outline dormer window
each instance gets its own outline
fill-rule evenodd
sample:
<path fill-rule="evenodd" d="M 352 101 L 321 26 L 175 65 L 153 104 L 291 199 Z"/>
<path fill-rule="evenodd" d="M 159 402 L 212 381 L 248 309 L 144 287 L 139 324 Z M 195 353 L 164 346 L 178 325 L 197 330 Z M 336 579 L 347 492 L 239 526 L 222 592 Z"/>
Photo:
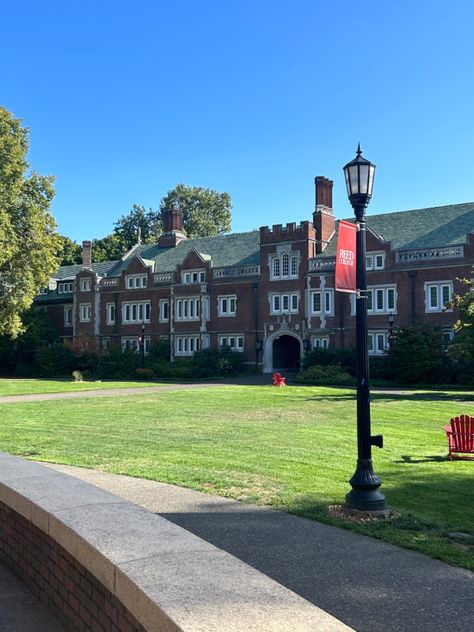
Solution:
<path fill-rule="evenodd" d="M 147 287 L 147 274 L 137 274 L 133 275 L 126 275 L 126 289 L 139 289 Z"/>
<path fill-rule="evenodd" d="M 190 270 L 188 271 L 182 272 L 181 277 L 183 284 L 204 283 L 205 281 L 205 270 Z"/>
<path fill-rule="evenodd" d="M 373 270 L 381 270 L 385 269 L 385 253 L 383 252 L 379 253 L 376 252 L 367 254 L 366 259 L 366 270 L 370 271 Z"/>
<path fill-rule="evenodd" d="M 89 278 L 84 278 L 80 280 L 80 291 L 83 292 L 89 292 L 91 289 L 91 279 Z"/>
<path fill-rule="evenodd" d="M 67 281 L 69 282 L 64 282 L 58 283 L 58 293 L 72 293 L 73 291 L 73 285 L 74 285 L 72 281 Z"/>
<path fill-rule="evenodd" d="M 284 252 L 281 254 L 271 256 L 270 263 L 271 279 L 275 280 L 293 278 L 298 278 L 299 258 L 299 253 Z"/>

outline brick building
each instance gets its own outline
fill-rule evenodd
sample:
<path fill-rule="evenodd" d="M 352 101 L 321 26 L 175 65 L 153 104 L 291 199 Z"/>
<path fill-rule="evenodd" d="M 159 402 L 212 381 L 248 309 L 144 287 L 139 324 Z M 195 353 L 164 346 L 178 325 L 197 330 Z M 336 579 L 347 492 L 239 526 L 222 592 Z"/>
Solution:
<path fill-rule="evenodd" d="M 334 279 L 337 226 L 332 207 L 332 181 L 317 176 L 315 209 L 311 221 L 262 228 L 258 231 L 187 240 L 182 228 L 182 218 L 179 210 L 170 211 L 165 219 L 165 230 L 156 245 L 137 244 L 118 261 L 91 264 L 91 242 L 83 241 L 83 265 L 62 267 L 35 299 L 36 306 L 43 306 L 59 327 L 63 339 L 81 350 L 99 351 L 113 344 L 138 349 L 143 338 L 146 351 L 152 343 L 164 338 L 171 342 L 172 358 L 191 356 L 197 349 L 227 346 L 242 353 L 245 363 L 259 366 L 263 371 L 298 368 L 303 353 L 310 348 L 351 348 L 355 346 L 355 308 L 352 296 L 334 291 Z M 367 216 L 367 266 L 369 342 L 369 354 L 383 355 L 387 347 L 392 320 L 395 326 L 422 321 L 443 327 L 447 338 L 452 336 L 456 315 L 443 307 L 461 287 L 457 278 L 470 276 L 474 258 L 474 203 L 447 206 Z"/>

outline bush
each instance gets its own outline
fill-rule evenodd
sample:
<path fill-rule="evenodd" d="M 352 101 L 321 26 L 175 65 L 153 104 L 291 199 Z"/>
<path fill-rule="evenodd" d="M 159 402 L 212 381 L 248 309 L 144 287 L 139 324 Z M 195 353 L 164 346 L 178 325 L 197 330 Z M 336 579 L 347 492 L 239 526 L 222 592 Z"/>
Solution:
<path fill-rule="evenodd" d="M 352 349 L 316 349 L 309 352 L 303 357 L 303 369 L 307 369 L 312 366 L 321 366 L 338 365 L 346 372 L 354 376 L 356 375 L 357 365 L 356 351 Z"/>
<path fill-rule="evenodd" d="M 195 371 L 195 376 L 201 378 L 209 377 L 230 376 L 240 371 L 242 363 L 242 354 L 235 352 L 228 348 L 217 350 L 205 349 L 195 353 L 192 360 Z"/>
<path fill-rule="evenodd" d="M 112 378 L 123 379 L 136 377 L 135 370 L 140 366 L 140 355 L 136 352 L 130 349 L 122 351 L 120 348 L 111 348 L 108 353 L 99 359 L 98 368 L 98 375 L 102 378 Z"/>
<path fill-rule="evenodd" d="M 60 343 L 45 347 L 37 348 L 34 354 L 36 369 L 35 373 L 42 377 L 50 377 L 70 375 L 75 365 L 75 357 L 72 351 Z"/>
<path fill-rule="evenodd" d="M 75 370 L 72 372 L 72 376 L 75 382 L 82 382 L 84 378 L 82 372 L 79 370 Z"/>
<path fill-rule="evenodd" d="M 140 379 L 149 379 L 153 377 L 154 373 L 153 369 L 149 368 L 139 368 L 135 369 L 135 371 L 136 376 Z"/>
<path fill-rule="evenodd" d="M 297 382 L 306 384 L 329 385 L 344 385 L 346 386 L 355 384 L 355 379 L 347 372 L 342 370 L 340 366 L 332 364 L 333 365 L 314 365 L 305 370 L 296 377 Z"/>
<path fill-rule="evenodd" d="M 395 328 L 388 353 L 389 360 L 393 369 L 393 376 L 396 381 L 403 384 L 423 384 L 450 383 L 452 374 L 450 361 L 443 349 L 443 337 L 441 328 L 423 324 L 418 324 L 405 327 Z"/>

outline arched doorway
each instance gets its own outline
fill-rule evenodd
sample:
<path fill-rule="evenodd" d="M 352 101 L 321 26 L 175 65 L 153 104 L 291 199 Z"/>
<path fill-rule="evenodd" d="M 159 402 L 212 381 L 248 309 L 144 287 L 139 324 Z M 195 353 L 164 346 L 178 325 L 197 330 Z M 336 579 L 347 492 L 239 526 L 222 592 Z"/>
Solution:
<path fill-rule="evenodd" d="M 276 337 L 273 342 L 273 370 L 298 371 L 300 367 L 301 349 L 300 341 L 293 336 L 285 334 Z"/>

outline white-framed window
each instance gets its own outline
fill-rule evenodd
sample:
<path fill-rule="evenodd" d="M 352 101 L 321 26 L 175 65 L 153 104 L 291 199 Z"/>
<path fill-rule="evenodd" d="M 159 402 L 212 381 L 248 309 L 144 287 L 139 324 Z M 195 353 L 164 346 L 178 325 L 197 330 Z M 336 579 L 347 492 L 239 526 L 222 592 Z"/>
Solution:
<path fill-rule="evenodd" d="M 218 296 L 218 317 L 232 317 L 236 315 L 236 309 L 237 297 L 234 295 L 230 295 L 226 296 Z"/>
<path fill-rule="evenodd" d="M 183 284 L 204 283 L 205 281 L 205 270 L 190 270 L 181 272 L 181 279 Z"/>
<path fill-rule="evenodd" d="M 116 318 L 116 307 L 115 303 L 107 303 L 106 308 L 106 324 L 111 325 L 111 324 L 115 324 Z"/>
<path fill-rule="evenodd" d="M 369 286 L 366 291 L 367 299 L 367 311 L 369 315 L 380 314 L 393 314 L 397 312 L 397 296 L 396 285 L 388 285 L 386 286 Z M 353 293 L 350 298 L 351 302 L 351 314 L 354 315 L 356 311 L 356 298 Z"/>
<path fill-rule="evenodd" d="M 279 294 L 271 293 L 270 296 L 270 310 L 272 314 L 276 314 L 297 313 L 299 309 L 299 293 L 285 293 Z"/>
<path fill-rule="evenodd" d="M 366 270 L 370 271 L 375 270 L 381 270 L 385 269 L 385 252 L 371 252 L 366 255 Z"/>
<path fill-rule="evenodd" d="M 126 275 L 125 281 L 127 289 L 139 289 L 147 287 L 147 273 L 143 274 Z"/>
<path fill-rule="evenodd" d="M 200 316 L 200 298 L 192 297 L 194 298 L 178 299 L 175 300 L 175 320 L 180 321 L 188 321 L 199 320 Z"/>
<path fill-rule="evenodd" d="M 91 319 L 91 304 L 89 303 L 83 303 L 79 305 L 79 318 L 80 322 L 89 322 Z"/>
<path fill-rule="evenodd" d="M 218 338 L 218 344 L 219 348 L 228 348 L 234 351 L 239 352 L 244 352 L 244 336 L 241 334 L 233 334 L 231 335 L 220 335 Z"/>
<path fill-rule="evenodd" d="M 368 331 L 368 351 L 369 355 L 384 355 L 388 349 L 389 345 L 389 335 L 388 331 L 382 331 Z"/>
<path fill-rule="evenodd" d="M 192 335 L 188 335 L 184 336 L 177 336 L 175 339 L 175 356 L 192 356 L 194 352 L 199 351 L 201 347 L 200 336 Z"/>
<path fill-rule="evenodd" d="M 452 300 L 453 294 L 453 281 L 442 281 L 434 283 L 426 282 L 425 285 L 425 312 L 432 312 L 453 311 L 445 308 L 446 304 Z"/>
<path fill-rule="evenodd" d="M 62 282 L 58 283 L 58 293 L 72 293 L 74 288 L 74 284 L 72 280 L 67 282 Z"/>
<path fill-rule="evenodd" d="M 132 350 L 137 352 L 141 351 L 141 336 L 129 336 L 125 337 L 122 337 L 121 342 L 122 350 Z M 144 354 L 148 354 L 151 342 L 149 336 L 145 336 L 144 341 Z"/>
<path fill-rule="evenodd" d="M 168 322 L 169 320 L 169 300 L 167 299 L 161 299 L 159 303 L 159 318 L 160 322 Z"/>
<path fill-rule="evenodd" d="M 73 309 L 71 306 L 65 306 L 64 309 L 64 326 L 67 327 L 71 327 L 73 323 L 72 321 Z"/>
<path fill-rule="evenodd" d="M 42 287 L 44 288 L 40 288 L 38 292 L 38 295 L 47 295 L 49 292 L 49 287 Z"/>
<path fill-rule="evenodd" d="M 312 346 L 313 349 L 328 349 L 329 347 L 329 337 L 327 336 L 315 336 L 311 338 Z"/>
<path fill-rule="evenodd" d="M 80 292 L 89 292 L 91 289 L 91 279 L 89 278 L 82 278 L 80 281 Z"/>
<path fill-rule="evenodd" d="M 145 323 L 149 323 L 150 319 L 151 309 L 150 302 L 126 302 L 122 304 L 122 324 Z"/>
<path fill-rule="evenodd" d="M 319 315 L 320 314 L 333 315 L 334 311 L 334 289 L 328 289 L 326 290 L 317 290 L 311 292 L 311 314 Z"/>
<path fill-rule="evenodd" d="M 299 270 L 299 264 L 300 258 L 298 253 L 286 252 L 277 255 L 272 255 L 270 258 L 270 276 L 271 280 L 285 279 L 290 278 L 298 278 Z"/>

